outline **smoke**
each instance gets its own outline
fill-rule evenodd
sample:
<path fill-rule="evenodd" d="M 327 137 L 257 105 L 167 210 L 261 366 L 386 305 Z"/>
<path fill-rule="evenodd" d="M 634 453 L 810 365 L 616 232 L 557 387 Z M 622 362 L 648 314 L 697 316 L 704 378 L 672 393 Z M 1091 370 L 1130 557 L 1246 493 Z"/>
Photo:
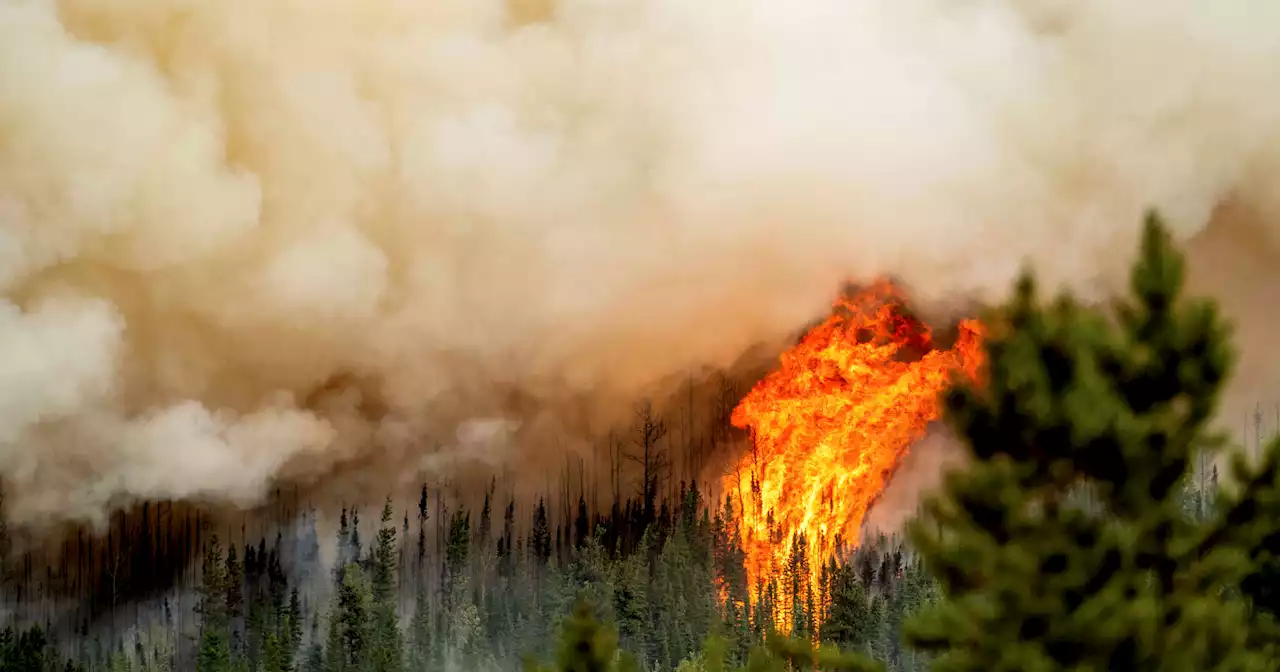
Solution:
<path fill-rule="evenodd" d="M 862 534 L 867 535 L 885 534 L 889 536 L 902 533 L 907 522 L 917 514 L 923 497 L 943 486 L 945 472 L 964 466 L 967 457 L 964 448 L 950 431 L 940 422 L 930 427 L 930 432 L 913 446 L 904 457 L 864 520 Z"/>
<path fill-rule="evenodd" d="M 781 337 L 823 310 L 843 280 L 893 272 L 929 301 L 996 297 L 1028 259 L 1047 281 L 1089 290 L 1126 266 L 1146 207 L 1159 205 L 1182 239 L 1203 238 L 1226 200 L 1250 208 L 1216 243 L 1220 258 L 1245 249 L 1268 279 L 1276 274 L 1280 161 L 1280 6 L 1243 0 L 1131 2 L 1032 0 L 765 1 L 225 0 L 214 4 L 141 0 L 16 0 L 0 5 L 0 465 L 9 516 L 19 522 L 97 521 L 112 508 L 150 497 L 252 504 L 278 479 L 313 480 L 353 464 L 411 465 L 434 450 L 498 461 L 531 459 L 513 433 L 567 424 L 568 399 L 589 398 L 594 409 L 618 407 L 683 367 L 726 364 L 752 344 Z M 1223 270 L 1205 282 L 1227 295 L 1246 279 Z"/>

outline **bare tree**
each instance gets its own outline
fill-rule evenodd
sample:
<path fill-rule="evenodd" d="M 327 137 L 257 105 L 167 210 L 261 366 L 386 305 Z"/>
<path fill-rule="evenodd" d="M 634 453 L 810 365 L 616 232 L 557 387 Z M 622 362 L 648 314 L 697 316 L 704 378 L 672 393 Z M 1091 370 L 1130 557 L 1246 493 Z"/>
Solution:
<path fill-rule="evenodd" d="M 666 435 L 668 430 L 663 420 L 655 415 L 651 402 L 645 401 L 636 408 L 636 437 L 633 441 L 636 452 L 627 453 L 626 457 L 641 466 L 642 472 L 643 522 L 646 526 L 656 518 L 656 500 L 662 478 L 669 467 L 669 461 L 665 451 L 660 449 L 659 444 Z"/>

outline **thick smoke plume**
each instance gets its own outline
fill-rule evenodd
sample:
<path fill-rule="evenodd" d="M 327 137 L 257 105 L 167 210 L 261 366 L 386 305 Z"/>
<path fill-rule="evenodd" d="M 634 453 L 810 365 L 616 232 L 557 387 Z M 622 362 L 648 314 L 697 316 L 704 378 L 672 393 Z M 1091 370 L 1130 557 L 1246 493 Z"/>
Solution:
<path fill-rule="evenodd" d="M 563 421 L 572 398 L 606 410 L 689 366 L 726 364 L 753 343 L 780 338 L 823 311 L 841 281 L 892 272 L 928 301 L 994 297 L 1027 260 L 1049 281 L 1088 290 L 1105 284 L 1130 259 L 1144 208 L 1158 205 L 1183 239 L 1210 237 L 1217 265 L 1248 254 L 1259 278 L 1214 267 L 1204 281 L 1223 295 L 1275 279 L 1280 247 L 1280 5 L 1239 0 L 892 0 L 432 0 L 221 0 L 13 0 L 0 5 L 0 463 L 10 517 L 24 523 L 91 520 L 141 497 L 252 503 L 277 479 L 313 480 L 349 464 L 446 464 L 456 456 L 508 461 L 527 447 L 508 435 Z M 1246 323 L 1256 305 L 1240 300 L 1233 310 Z M 1237 214 L 1220 225 L 1227 201 Z"/>

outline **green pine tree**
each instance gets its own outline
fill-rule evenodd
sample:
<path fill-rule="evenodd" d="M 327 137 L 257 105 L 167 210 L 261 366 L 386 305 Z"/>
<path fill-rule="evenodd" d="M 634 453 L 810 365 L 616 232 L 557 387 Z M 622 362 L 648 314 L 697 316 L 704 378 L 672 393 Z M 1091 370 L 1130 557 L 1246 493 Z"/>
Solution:
<path fill-rule="evenodd" d="M 648 626 L 649 621 L 650 601 L 649 571 L 645 557 L 649 538 L 645 536 L 639 549 L 628 556 L 620 558 L 614 563 L 612 583 L 614 587 L 612 597 L 615 619 L 624 647 L 632 651 L 639 651 L 646 648 L 646 642 L 653 632 Z"/>
<path fill-rule="evenodd" d="M 270 631 L 265 634 L 262 650 L 262 658 L 259 668 L 264 672 L 288 672 L 292 669 L 291 660 L 287 657 L 286 643 L 282 642 L 278 632 Z"/>
<path fill-rule="evenodd" d="M 367 669 L 372 637 L 372 626 L 370 618 L 372 610 L 372 593 L 368 578 L 357 563 L 351 561 L 343 569 L 342 582 L 330 608 L 329 620 L 330 626 L 326 655 L 326 672 L 362 672 Z"/>
<path fill-rule="evenodd" d="M 130 658 L 122 648 L 118 648 L 111 656 L 106 667 L 107 672 L 133 672 L 133 664 Z M 198 670 L 207 669 L 198 667 Z"/>
<path fill-rule="evenodd" d="M 203 561 L 198 610 L 201 617 L 200 628 L 200 641 L 196 664 L 197 672 L 230 672 L 232 663 L 230 625 L 226 600 L 228 585 L 228 578 L 218 537 L 213 534 L 206 547 Z"/>
<path fill-rule="evenodd" d="M 53 669 L 56 659 L 56 652 L 52 647 L 53 642 L 46 636 L 43 629 L 37 625 L 16 633 L 11 626 L 6 628 L 0 639 L 0 670 L 7 672 L 42 672 Z"/>
<path fill-rule="evenodd" d="M 928 655 L 911 648 L 902 646 L 901 637 L 904 625 L 906 621 L 934 602 L 936 595 L 936 585 L 932 576 L 923 568 L 922 563 L 917 560 L 907 562 L 903 568 L 903 574 L 893 594 L 889 627 L 892 633 L 892 641 L 895 653 L 891 660 L 904 672 L 911 672 L 927 669 L 930 659 Z"/>
<path fill-rule="evenodd" d="M 363 549 L 360 534 L 360 520 L 358 508 L 353 507 L 350 524 L 348 544 L 349 557 L 348 561 L 363 562 Z"/>
<path fill-rule="evenodd" d="M 559 645 L 554 666 L 539 666 L 526 661 L 526 672 L 631 672 L 638 669 L 633 659 L 617 647 L 618 639 L 613 629 L 600 623 L 587 603 L 578 600 L 571 615 L 561 624 Z M 826 672 L 880 672 L 884 667 L 857 655 L 844 653 L 831 646 L 815 647 L 806 640 L 771 635 L 765 646 L 753 647 L 746 666 L 737 672 L 793 672 L 822 670 Z M 727 672 L 727 646 L 723 638 L 713 635 L 705 639 L 700 654 L 683 659 L 677 668 L 678 672 Z"/>
<path fill-rule="evenodd" d="M 409 669 L 415 672 L 426 670 L 432 660 L 433 648 L 433 623 L 431 610 L 425 586 L 419 586 L 415 602 L 415 611 L 409 627 Z"/>
<path fill-rule="evenodd" d="M 375 672 L 396 672 L 404 668 L 403 642 L 396 611 L 396 574 L 399 561 L 396 529 L 394 524 L 391 498 L 387 497 L 381 517 L 381 526 L 377 535 L 374 556 L 372 591 L 373 624 L 370 657 L 371 669 Z"/>
<path fill-rule="evenodd" d="M 787 562 L 783 573 L 785 598 L 789 606 L 789 616 L 792 634 L 798 637 L 809 637 L 814 631 L 812 616 L 813 612 L 813 597 L 811 587 L 811 569 L 808 557 L 808 540 L 802 531 L 792 537 Z"/>
<path fill-rule="evenodd" d="M 529 672 L 631 672 L 637 669 L 629 656 L 620 653 L 617 647 L 618 638 L 614 630 L 602 625 L 596 618 L 589 604 L 583 601 L 577 601 L 571 616 L 561 624 L 561 634 L 554 667 L 538 666 L 529 661 L 525 668 Z"/>
<path fill-rule="evenodd" d="M 244 603 L 243 592 L 244 565 L 238 558 L 235 544 L 231 544 L 228 549 L 225 562 L 226 580 L 226 594 L 225 598 L 228 614 L 232 619 L 241 616 Z"/>
<path fill-rule="evenodd" d="M 301 600 L 298 589 L 295 585 L 291 590 L 287 614 L 287 620 L 283 629 L 287 636 L 285 647 L 287 659 L 293 661 L 302 645 L 302 632 L 303 618 Z"/>
<path fill-rule="evenodd" d="M 844 649 L 870 653 L 874 652 L 875 638 L 873 630 L 871 600 L 866 587 L 849 564 L 836 566 L 832 571 L 833 575 L 829 581 L 830 589 L 830 605 L 820 629 L 820 639 Z"/>
<path fill-rule="evenodd" d="M 1280 523 L 1275 452 L 1255 471 L 1235 464 L 1240 488 L 1204 523 L 1183 514 L 1179 484 L 1201 451 L 1213 451 L 1220 442 L 1207 429 L 1232 362 L 1227 329 L 1211 302 L 1182 298 L 1183 260 L 1154 214 L 1146 221 L 1140 257 L 1132 272 L 1131 294 L 1107 313 L 1063 296 L 1048 306 L 1038 301 L 1030 273 L 1024 275 L 1011 301 L 988 319 L 988 370 L 982 385 L 960 383 L 945 396 L 948 421 L 969 446 L 972 466 L 948 479 L 941 495 L 926 505 L 927 519 L 913 524 L 912 539 L 939 580 L 946 599 L 908 624 L 909 641 L 938 656 L 934 669 L 979 671 L 1122 670 L 1275 670 L 1275 633 L 1232 593 L 1250 568 L 1249 553 Z M 1089 507 L 1073 505 L 1069 495 L 1082 484 L 1091 491 Z"/>
<path fill-rule="evenodd" d="M 745 565 L 745 553 L 742 548 L 737 516 L 734 511 L 731 495 L 726 494 L 723 507 L 712 523 L 712 540 L 716 576 L 723 588 L 724 630 L 728 636 L 726 654 L 728 662 L 744 663 L 751 638 L 750 594 Z"/>
<path fill-rule="evenodd" d="M 815 646 L 806 638 L 786 638 L 772 632 L 767 639 L 763 647 L 758 646 L 753 649 L 743 672 L 796 672 L 803 671 L 844 672 L 880 672 L 884 669 L 882 665 L 857 654 L 845 653 L 830 645 Z"/>
<path fill-rule="evenodd" d="M 533 524 L 530 536 L 530 545 L 536 565 L 539 570 L 545 567 L 549 561 L 551 554 L 551 548 L 552 544 L 546 506 L 544 500 L 540 498 L 534 512 Z"/>

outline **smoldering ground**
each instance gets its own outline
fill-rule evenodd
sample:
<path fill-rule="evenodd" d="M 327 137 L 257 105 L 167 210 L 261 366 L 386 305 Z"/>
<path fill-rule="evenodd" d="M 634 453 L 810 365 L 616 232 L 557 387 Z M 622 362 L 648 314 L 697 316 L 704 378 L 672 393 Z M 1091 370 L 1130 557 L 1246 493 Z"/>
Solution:
<path fill-rule="evenodd" d="M 1280 159 L 1280 7 L 1250 2 L 995 0 L 965 2 L 584 0 L 553 2 L 347 0 L 175 3 L 156 0 L 17 0 L 0 6 L 0 462 L 9 518 L 24 525 L 103 521 L 108 511 L 150 498 L 253 505 L 277 482 L 334 481 L 353 466 L 389 474 L 450 464 L 425 453 L 509 463 L 563 450 L 563 441 L 460 441 L 458 423 L 477 419 L 555 432 L 623 417 L 633 400 L 680 371 L 727 364 L 753 343 L 778 339 L 823 311 L 841 281 L 892 272 L 929 302 L 993 297 L 1028 260 L 1047 282 L 1090 291 L 1127 264 L 1146 207 L 1160 207 L 1181 239 L 1203 247 L 1200 284 L 1227 298 L 1247 349 L 1244 385 L 1262 389 L 1277 373 L 1259 344 L 1269 327 L 1262 286 L 1275 280 Z M 1236 214 L 1214 219 L 1228 200 Z"/>

